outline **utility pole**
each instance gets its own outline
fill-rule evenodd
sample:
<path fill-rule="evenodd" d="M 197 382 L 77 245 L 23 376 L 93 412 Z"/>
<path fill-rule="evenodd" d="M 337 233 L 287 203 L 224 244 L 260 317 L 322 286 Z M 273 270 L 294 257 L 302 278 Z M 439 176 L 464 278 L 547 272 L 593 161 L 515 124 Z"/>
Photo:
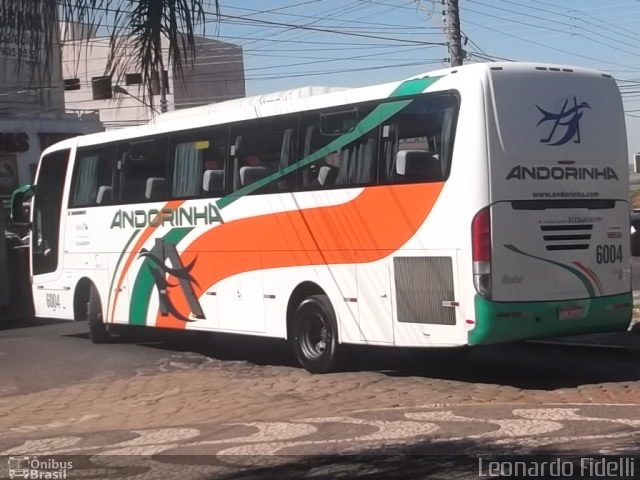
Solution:
<path fill-rule="evenodd" d="M 161 54 L 156 58 L 155 67 L 155 73 L 157 76 L 158 84 L 160 92 L 160 112 L 165 114 L 168 110 L 167 105 L 167 86 L 165 77 L 164 72 L 164 62 Z"/>
<path fill-rule="evenodd" d="M 462 48 L 458 0 L 448 0 L 447 17 L 447 28 L 449 48 L 451 67 L 462 66 L 464 54 Z"/>
<path fill-rule="evenodd" d="M 160 84 L 161 94 L 160 107 L 161 113 L 165 113 L 168 111 L 167 104 L 167 89 L 166 80 L 164 73 L 164 68 L 163 64 L 161 71 L 159 75 L 160 79 Z"/>

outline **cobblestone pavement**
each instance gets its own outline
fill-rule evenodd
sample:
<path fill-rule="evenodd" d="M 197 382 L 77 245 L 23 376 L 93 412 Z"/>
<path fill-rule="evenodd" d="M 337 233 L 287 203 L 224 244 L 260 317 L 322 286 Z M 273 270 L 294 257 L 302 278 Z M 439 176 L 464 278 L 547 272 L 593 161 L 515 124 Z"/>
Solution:
<path fill-rule="evenodd" d="M 301 463 L 301 456 L 340 452 L 385 454 L 391 451 L 422 453 L 482 452 L 487 449 L 504 453 L 528 453 L 550 448 L 552 452 L 640 453 L 640 359 L 627 351 L 528 344 L 478 350 L 467 357 L 433 355 L 417 356 L 384 351 L 352 350 L 348 370 L 328 375 L 311 375 L 291 364 L 284 346 L 242 340 L 203 349 L 171 343 L 160 347 L 161 357 L 153 364 L 126 375 L 109 375 L 17 394 L 8 389 L 0 397 L 0 455 L 90 455 L 76 461 L 88 462 L 74 478 L 129 478 L 138 471 L 142 478 L 212 478 L 212 474 L 235 478 L 248 472 L 243 466 L 254 461 L 262 465 L 281 462 L 293 468 Z M 136 464 L 119 470 L 118 463 L 134 460 L 108 455 L 135 455 L 162 455 L 135 459 Z M 107 354 L 114 345 L 92 346 Z M 132 345 L 133 350 L 149 347 Z"/>
<path fill-rule="evenodd" d="M 504 350 L 498 354 L 481 352 L 475 357 L 452 360 L 449 365 L 437 364 L 415 369 L 389 362 L 391 371 L 350 371 L 325 375 L 311 375 L 298 368 L 284 365 L 256 365 L 250 362 L 212 359 L 196 354 L 181 353 L 159 363 L 157 370 L 141 371 L 133 377 L 97 380 L 24 394 L 0 397 L 0 429 L 5 437 L 41 431 L 56 432 L 80 432 L 125 425 L 129 428 L 149 428 L 226 421 L 245 421 L 287 419 L 305 417 L 311 412 L 328 416 L 345 415 L 355 410 L 373 407 L 388 408 L 439 403 L 507 404 L 572 403 L 640 403 L 640 359 L 601 351 L 567 352 L 543 345 L 522 347 L 520 352 Z M 377 362 L 386 364 L 385 358 L 359 358 L 355 363 Z"/>
<path fill-rule="evenodd" d="M 422 462 L 420 474 L 428 468 L 437 470 L 451 478 L 451 466 L 443 464 L 446 455 L 454 455 L 455 467 L 476 479 L 477 467 L 468 461 L 481 455 L 511 455 L 552 454 L 557 458 L 569 454 L 582 456 L 637 454 L 640 431 L 640 406 L 636 405 L 492 405 L 423 405 L 355 410 L 347 415 L 306 417 L 268 421 L 213 423 L 175 427 L 98 431 L 0 440 L 1 455 L 32 455 L 42 460 L 52 458 L 59 462 L 67 460 L 76 463 L 71 478 L 221 478 L 264 478 L 265 467 L 282 478 L 320 477 L 314 470 L 324 466 L 324 478 L 336 478 L 335 472 L 346 466 L 335 455 L 369 458 L 365 472 L 407 472 L 408 462 L 398 461 L 398 457 L 413 455 Z M 363 461 L 356 462 L 357 471 L 346 469 L 352 478 L 362 475 Z"/>

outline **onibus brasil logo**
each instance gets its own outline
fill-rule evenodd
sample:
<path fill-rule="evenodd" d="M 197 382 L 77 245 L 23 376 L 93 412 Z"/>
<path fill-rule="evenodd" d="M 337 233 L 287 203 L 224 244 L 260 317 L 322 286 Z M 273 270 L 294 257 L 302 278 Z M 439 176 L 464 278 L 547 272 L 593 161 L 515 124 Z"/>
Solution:
<path fill-rule="evenodd" d="M 50 458 L 43 459 L 36 456 L 9 456 L 8 461 L 9 479 L 16 479 L 53 480 L 63 480 L 68 478 L 68 471 L 73 470 L 73 462 L 69 461 L 63 461 Z"/>
<path fill-rule="evenodd" d="M 537 105 L 537 109 L 543 114 L 542 118 L 538 121 L 537 126 L 548 123 L 552 125 L 549 135 L 545 138 L 541 138 L 539 142 L 554 146 L 563 145 L 573 140 L 574 143 L 581 143 L 580 125 L 580 121 L 583 115 L 583 110 L 592 108 L 587 102 L 578 103 L 575 95 L 573 98 L 573 106 L 569 108 L 570 104 L 570 100 L 566 99 L 561 109 L 557 114 L 546 110 Z"/>

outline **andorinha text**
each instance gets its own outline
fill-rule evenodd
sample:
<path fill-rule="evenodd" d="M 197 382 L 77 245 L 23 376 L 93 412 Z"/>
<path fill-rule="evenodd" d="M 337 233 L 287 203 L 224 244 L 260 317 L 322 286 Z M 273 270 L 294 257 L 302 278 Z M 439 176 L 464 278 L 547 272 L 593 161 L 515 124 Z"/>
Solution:
<path fill-rule="evenodd" d="M 140 210 L 118 210 L 115 214 L 111 223 L 110 229 L 118 228 L 122 229 L 127 228 L 143 228 L 148 226 L 157 227 L 168 225 L 174 227 L 204 225 L 210 225 L 216 223 L 224 223 L 223 219 L 217 206 L 213 204 L 197 207 L 186 207 Z"/>
<path fill-rule="evenodd" d="M 537 180 L 571 180 L 618 180 L 616 173 L 611 167 L 562 167 L 558 166 L 550 167 L 541 166 L 537 167 L 515 166 L 511 170 L 505 179 L 509 180 L 513 179 L 524 180 L 528 179 Z"/>

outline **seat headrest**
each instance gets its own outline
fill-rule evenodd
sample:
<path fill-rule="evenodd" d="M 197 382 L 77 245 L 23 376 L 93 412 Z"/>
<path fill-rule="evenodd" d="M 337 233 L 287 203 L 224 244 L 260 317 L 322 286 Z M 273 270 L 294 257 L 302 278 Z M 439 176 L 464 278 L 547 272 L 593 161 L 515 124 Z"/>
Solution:
<path fill-rule="evenodd" d="M 440 161 L 428 152 L 420 150 L 400 150 L 396 156 L 396 173 L 400 176 L 410 179 L 421 180 L 438 180 L 442 178 L 442 171 Z"/>
<path fill-rule="evenodd" d="M 166 199 L 166 181 L 164 177 L 151 177 L 146 180 L 146 184 L 145 195 L 146 199 L 150 201 L 161 201 Z"/>
<path fill-rule="evenodd" d="M 318 183 L 323 186 L 333 186 L 338 175 L 338 168 L 332 165 L 324 165 L 319 168 L 318 175 Z"/>
<path fill-rule="evenodd" d="M 203 175 L 203 191 L 209 193 L 221 193 L 224 189 L 224 170 L 206 170 Z"/>
<path fill-rule="evenodd" d="M 245 186 L 250 184 L 267 176 L 267 171 L 265 167 L 259 166 L 244 166 L 239 169 L 240 180 L 241 186 Z"/>
<path fill-rule="evenodd" d="M 96 199 L 96 202 L 98 205 L 111 203 L 113 199 L 113 186 L 105 186 L 103 185 L 98 188 Z"/>

